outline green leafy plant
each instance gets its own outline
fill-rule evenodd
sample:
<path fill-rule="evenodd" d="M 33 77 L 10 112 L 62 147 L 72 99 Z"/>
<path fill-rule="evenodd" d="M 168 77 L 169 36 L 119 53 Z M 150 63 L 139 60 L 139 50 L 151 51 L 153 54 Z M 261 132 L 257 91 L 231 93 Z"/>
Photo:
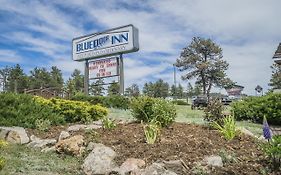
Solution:
<path fill-rule="evenodd" d="M 147 123 L 154 121 L 152 122 L 158 122 L 161 127 L 170 125 L 175 119 L 176 115 L 176 110 L 173 104 L 170 102 L 160 98 L 155 98 L 144 96 L 136 98 L 132 99 L 131 105 L 130 105 L 132 116 L 138 120 Z"/>
<path fill-rule="evenodd" d="M 38 129 L 40 131 L 44 132 L 48 131 L 51 125 L 51 122 L 47 119 L 37 119 L 35 122 L 36 129 Z"/>
<path fill-rule="evenodd" d="M 48 119 L 54 125 L 62 124 L 65 123 L 64 117 L 56 112 L 54 110 L 51 105 L 38 103 L 36 99 L 33 96 L 25 94 L 4 93 L 0 93 L 0 125 L 5 126 L 19 126 L 29 128 L 35 128 L 35 121 L 38 119 Z"/>
<path fill-rule="evenodd" d="M 233 116 L 228 116 L 222 119 L 222 124 L 220 124 L 220 123 L 216 121 L 212 123 L 211 122 L 211 126 L 218 130 L 219 130 L 220 133 L 228 140 L 232 140 L 237 134 L 237 132 L 235 120 Z"/>
<path fill-rule="evenodd" d="M 281 170 L 281 135 L 276 135 L 272 137 L 272 139 L 268 142 L 263 144 L 262 147 L 262 148 L 265 153 L 269 158 L 271 162 L 274 169 L 277 170 Z"/>
<path fill-rule="evenodd" d="M 149 123 L 144 125 L 144 133 L 146 140 L 147 143 L 150 144 L 154 144 L 157 138 L 158 133 L 159 135 L 160 129 L 159 124 L 158 124 L 155 122 L 151 122 Z"/>
<path fill-rule="evenodd" d="M 106 117 L 102 120 L 103 128 L 108 129 L 112 129 L 116 127 L 116 125 L 113 120 L 112 120 L 107 117 Z"/>
<path fill-rule="evenodd" d="M 237 120 L 250 120 L 254 122 L 262 123 L 264 115 L 268 119 L 266 120 L 270 123 L 274 123 L 276 125 L 280 125 L 281 123 L 281 94 L 279 93 L 269 93 L 269 94 L 259 97 L 249 97 L 245 98 L 241 101 L 238 101 L 231 104 L 231 108 L 233 113 Z"/>
<path fill-rule="evenodd" d="M 204 116 L 204 120 L 208 121 L 209 122 L 216 122 L 221 123 L 223 118 L 224 118 L 223 112 L 225 108 L 223 104 L 221 103 L 219 99 L 212 99 L 214 100 L 210 100 L 207 106 L 204 110 L 205 115 Z"/>

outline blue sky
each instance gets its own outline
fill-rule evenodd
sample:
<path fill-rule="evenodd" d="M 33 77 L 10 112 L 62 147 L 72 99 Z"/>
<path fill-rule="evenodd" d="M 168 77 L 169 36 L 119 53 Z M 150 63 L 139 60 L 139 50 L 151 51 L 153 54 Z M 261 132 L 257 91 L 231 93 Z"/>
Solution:
<path fill-rule="evenodd" d="M 35 67 L 47 67 L 56 66 L 63 71 L 63 75 L 66 79 L 76 67 L 83 72 L 83 63 L 71 61 L 71 42 L 73 38 L 84 35 L 97 32 L 124 25 L 132 24 L 139 29 L 140 48 L 139 52 L 124 55 L 125 73 L 125 87 L 134 83 L 142 86 L 144 82 L 154 81 L 160 78 L 173 84 L 173 69 L 172 65 L 178 57 L 183 47 L 187 46 L 194 36 L 210 38 L 222 47 L 224 59 L 230 64 L 228 72 L 229 77 L 240 85 L 245 86 L 244 92 L 248 94 L 254 94 L 254 88 L 260 84 L 266 91 L 271 74 L 272 57 L 281 39 L 281 24 L 279 20 L 281 16 L 281 1 L 277 0 L 238 0 L 234 1 L 216 0 L 152 0 L 148 1 L 142 0 L 137 1 L 127 0 L 114 1 L 110 0 L 60 0 L 54 1 L 44 0 L 38 1 L 0 0 L 0 68 L 20 64 L 26 73 Z M 180 80 L 181 72 L 177 72 L 177 81 L 186 86 L 187 82 Z"/>

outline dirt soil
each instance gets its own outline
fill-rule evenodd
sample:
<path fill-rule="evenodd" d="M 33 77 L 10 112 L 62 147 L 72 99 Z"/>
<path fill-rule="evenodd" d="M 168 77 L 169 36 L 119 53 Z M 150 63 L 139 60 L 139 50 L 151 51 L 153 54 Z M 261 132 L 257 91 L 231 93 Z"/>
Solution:
<path fill-rule="evenodd" d="M 198 167 L 197 163 L 203 160 L 204 156 L 215 155 L 219 155 L 220 151 L 226 150 L 225 158 L 228 155 L 232 155 L 233 161 L 228 162 L 221 168 L 210 168 L 210 174 L 225 174 L 229 175 L 233 174 L 238 175 L 242 174 L 249 175 L 262 174 L 267 164 L 265 156 L 259 148 L 257 140 L 242 134 L 230 141 L 225 140 L 218 131 L 210 129 L 201 125 L 181 123 L 175 123 L 168 127 L 161 129 L 161 134 L 158 138 L 155 144 L 150 145 L 146 143 L 142 125 L 139 123 L 131 123 L 127 124 L 118 124 L 117 127 L 111 130 L 107 129 L 99 129 L 89 132 L 80 131 L 72 134 L 85 134 L 87 142 L 92 141 L 102 143 L 113 148 L 117 153 L 116 162 L 120 165 L 128 158 L 138 158 L 142 159 L 149 165 L 158 160 L 177 160 L 181 159 L 187 166 L 190 172 L 194 171 L 194 167 Z M 47 134 L 38 137 L 45 138 L 57 138 L 62 128 L 56 127 Z M 30 133 L 34 133 L 38 136 L 35 131 L 29 131 Z M 270 173 L 273 174 L 281 174 L 280 172 Z"/>

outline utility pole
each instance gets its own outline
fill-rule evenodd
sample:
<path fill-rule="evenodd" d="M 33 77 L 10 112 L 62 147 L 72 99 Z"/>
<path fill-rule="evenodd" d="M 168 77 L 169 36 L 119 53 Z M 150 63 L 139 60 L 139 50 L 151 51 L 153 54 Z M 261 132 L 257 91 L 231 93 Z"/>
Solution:
<path fill-rule="evenodd" d="M 175 64 L 173 64 L 174 72 L 174 83 L 175 91 L 174 98 L 176 101 L 177 97 L 177 87 L 176 83 L 177 85 L 176 78 L 176 68 Z"/>

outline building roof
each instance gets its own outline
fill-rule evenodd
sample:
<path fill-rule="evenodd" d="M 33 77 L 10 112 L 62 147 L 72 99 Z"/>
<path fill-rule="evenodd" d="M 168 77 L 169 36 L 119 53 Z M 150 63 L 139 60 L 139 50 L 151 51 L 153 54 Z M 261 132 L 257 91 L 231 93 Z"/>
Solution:
<path fill-rule="evenodd" d="M 279 43 L 279 45 L 276 51 L 275 52 L 274 56 L 273 57 L 274 61 L 278 64 L 281 64 L 281 43 Z"/>
<path fill-rule="evenodd" d="M 281 43 L 279 43 L 279 45 L 273 57 L 274 58 L 281 58 Z"/>

